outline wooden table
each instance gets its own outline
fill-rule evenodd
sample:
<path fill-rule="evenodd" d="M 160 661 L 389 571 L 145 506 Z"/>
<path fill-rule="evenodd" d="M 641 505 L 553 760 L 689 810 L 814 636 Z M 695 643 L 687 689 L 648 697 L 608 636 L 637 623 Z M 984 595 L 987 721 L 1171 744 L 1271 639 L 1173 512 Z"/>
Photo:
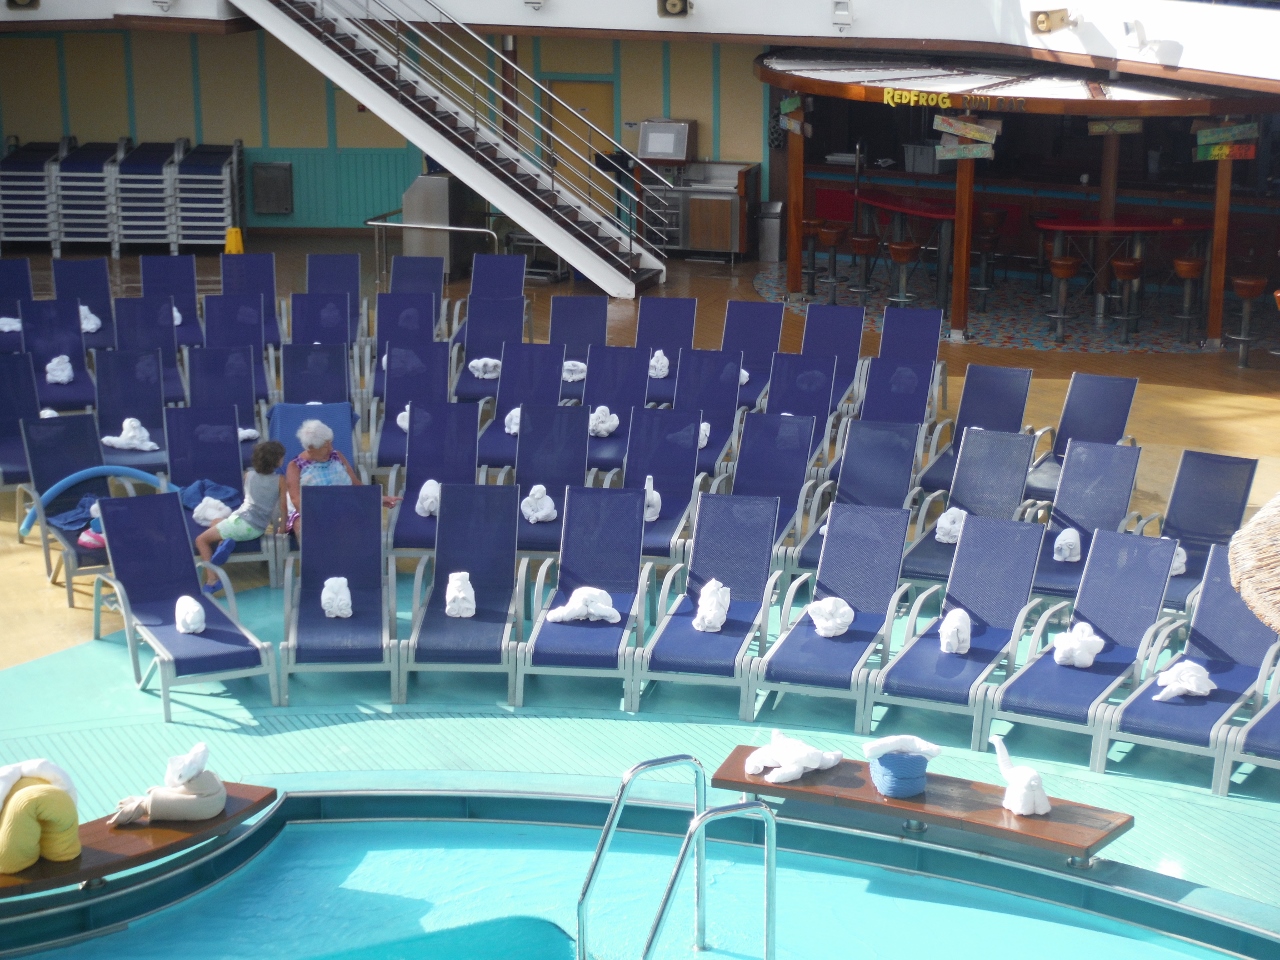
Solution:
<path fill-rule="evenodd" d="M 234 827 L 270 806 L 278 795 L 274 788 L 226 782 L 227 803 L 222 815 L 203 821 L 166 821 L 136 822 L 117 827 L 108 826 L 105 817 L 79 826 L 82 854 L 74 860 L 63 862 L 41 860 L 27 870 L 11 875 L 0 874 L 0 898 L 19 896 L 92 881 L 160 859 L 226 834 Z"/>
<path fill-rule="evenodd" d="M 912 825 L 939 826 L 1030 847 L 1069 858 L 1071 864 L 1084 866 L 1095 853 L 1134 826 L 1132 815 L 1052 798 L 1052 812 L 1043 816 L 1018 817 L 1002 807 L 1004 787 L 928 773 L 926 792 L 914 798 L 894 799 L 882 796 L 873 785 L 867 763 L 847 759 L 829 770 L 810 772 L 798 780 L 778 785 L 745 773 L 745 760 L 757 747 L 737 746 L 712 777 L 713 787 L 796 800 L 899 818 Z"/>

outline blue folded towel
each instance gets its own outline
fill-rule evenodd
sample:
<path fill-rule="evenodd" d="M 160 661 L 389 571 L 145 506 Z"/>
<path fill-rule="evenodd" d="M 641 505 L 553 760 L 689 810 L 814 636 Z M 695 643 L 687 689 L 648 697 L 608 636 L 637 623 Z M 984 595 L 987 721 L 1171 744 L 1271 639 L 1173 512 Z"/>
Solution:
<path fill-rule="evenodd" d="M 243 496 L 242 492 L 228 486 L 205 479 L 201 479 L 178 489 L 183 506 L 189 510 L 194 510 L 206 496 L 223 502 L 233 511 L 243 503 Z"/>
<path fill-rule="evenodd" d="M 926 788 L 926 770 L 929 759 L 921 754 L 905 753 L 887 753 L 870 761 L 870 771 L 873 783 L 883 796 L 894 798 L 905 798 L 915 796 L 924 792 Z"/>
<path fill-rule="evenodd" d="M 99 497 L 94 495 L 84 495 L 75 508 L 56 515 L 46 516 L 49 524 L 61 530 L 72 533 L 78 533 L 88 526 L 93 518 L 89 509 L 98 501 Z"/>

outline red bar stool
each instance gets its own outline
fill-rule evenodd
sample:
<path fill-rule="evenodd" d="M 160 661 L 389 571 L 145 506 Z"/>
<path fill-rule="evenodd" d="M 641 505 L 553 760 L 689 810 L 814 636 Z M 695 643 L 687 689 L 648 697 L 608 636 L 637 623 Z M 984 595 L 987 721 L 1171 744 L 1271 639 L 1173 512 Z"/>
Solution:
<path fill-rule="evenodd" d="M 858 299 L 861 304 L 865 306 L 867 295 L 874 289 L 870 282 L 872 262 L 879 252 L 879 238 L 873 235 L 861 234 L 855 234 L 849 239 L 853 257 L 861 260 L 860 271 L 860 279 L 850 282 L 849 289 Z"/>
<path fill-rule="evenodd" d="M 1243 301 L 1240 334 L 1224 334 L 1224 339 L 1230 340 L 1239 344 L 1239 353 L 1238 366 L 1243 368 L 1248 366 L 1248 356 L 1250 345 L 1261 338 L 1250 334 L 1249 327 L 1253 302 L 1264 293 L 1268 282 L 1266 276 L 1247 275 L 1231 277 L 1232 291 Z"/>
<path fill-rule="evenodd" d="M 1048 313 L 1048 317 L 1056 321 L 1056 341 L 1060 343 L 1065 341 L 1064 321 L 1075 317 L 1066 313 L 1066 304 L 1069 281 L 1078 275 L 1083 262 L 1079 256 L 1059 256 L 1049 259 L 1049 269 L 1055 285 L 1055 299 L 1057 306 L 1056 311 Z"/>
<path fill-rule="evenodd" d="M 980 293 L 979 312 L 983 313 L 987 312 L 987 297 L 994 283 L 994 256 L 998 241 L 997 231 L 984 229 L 973 236 L 973 247 L 980 254 L 978 282 L 969 289 Z"/>
<path fill-rule="evenodd" d="M 1183 257 L 1174 259 L 1173 264 L 1177 277 L 1183 281 L 1183 293 L 1182 312 L 1174 316 L 1182 322 L 1181 340 L 1185 343 L 1191 342 L 1191 332 L 1194 326 L 1199 320 L 1199 306 L 1193 307 L 1193 302 L 1196 283 L 1203 280 L 1206 262 L 1203 258 L 1193 257 Z"/>
<path fill-rule="evenodd" d="M 919 258 L 921 247 L 919 243 L 912 241 L 895 241 L 887 244 L 891 260 L 896 265 L 898 273 L 897 282 L 897 292 L 886 299 L 890 303 L 906 306 L 917 299 L 916 294 L 909 294 L 906 289 L 910 264 Z"/>
<path fill-rule="evenodd" d="M 829 284 L 828 298 L 827 303 L 832 304 L 837 303 L 837 286 L 838 282 L 837 267 L 837 256 L 839 247 L 847 237 L 848 231 L 848 225 L 834 222 L 825 222 L 819 231 L 819 240 L 828 250 L 828 257 L 827 280 Z"/>
<path fill-rule="evenodd" d="M 1113 258 L 1110 265 L 1114 276 L 1121 289 L 1121 308 L 1114 318 L 1120 322 L 1121 343 L 1129 344 L 1131 329 L 1136 333 L 1139 316 L 1133 296 L 1137 281 L 1142 277 L 1143 261 L 1138 258 Z"/>
<path fill-rule="evenodd" d="M 802 267 L 802 272 L 804 292 L 807 296 L 814 296 L 815 292 L 816 264 L 816 245 L 819 232 L 825 222 L 818 219 L 803 219 L 802 224 L 802 233 L 807 245 L 807 266 Z"/>

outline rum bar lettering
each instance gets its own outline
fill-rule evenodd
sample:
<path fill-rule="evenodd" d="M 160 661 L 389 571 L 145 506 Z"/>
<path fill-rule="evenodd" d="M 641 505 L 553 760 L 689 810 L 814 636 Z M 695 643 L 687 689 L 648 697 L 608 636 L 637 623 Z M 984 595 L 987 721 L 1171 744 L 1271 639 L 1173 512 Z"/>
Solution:
<path fill-rule="evenodd" d="M 937 107 L 941 109 L 961 108 L 966 110 L 1010 112 L 1026 112 L 1026 98 L 998 97 L 941 93 L 891 88 L 882 88 L 883 104 L 894 106 L 910 106 Z"/>

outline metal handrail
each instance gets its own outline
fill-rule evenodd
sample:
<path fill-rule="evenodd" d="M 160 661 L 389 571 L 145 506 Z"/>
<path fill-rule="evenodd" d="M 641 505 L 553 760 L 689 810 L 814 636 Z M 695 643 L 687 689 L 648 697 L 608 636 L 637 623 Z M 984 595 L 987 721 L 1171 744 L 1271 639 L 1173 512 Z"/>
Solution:
<path fill-rule="evenodd" d="M 717 807 L 695 816 L 688 829 L 676 863 L 642 954 L 642 960 L 648 960 L 660 936 L 667 917 L 670 901 L 681 875 L 691 844 L 703 844 L 705 827 L 715 820 L 738 815 L 758 814 L 765 827 L 764 862 L 765 881 L 764 898 L 764 960 L 775 960 L 776 898 L 776 820 L 772 810 L 763 801 L 755 800 Z M 700 901 L 697 908 L 697 919 L 695 923 L 695 950 L 705 950 L 704 903 Z"/>
<path fill-rule="evenodd" d="M 611 842 L 633 784 L 641 775 L 658 769 L 675 766 L 691 766 L 695 773 L 695 815 L 690 828 L 706 815 L 706 773 L 701 763 L 691 755 L 683 754 L 649 760 L 637 764 L 624 773 L 595 851 L 578 900 L 577 913 L 577 960 L 588 960 L 587 943 L 587 903 L 597 877 L 599 866 Z M 699 832 L 694 847 L 695 866 L 695 935 L 700 946 L 705 941 L 705 839 Z M 687 833 L 677 868 L 677 873 L 690 843 Z"/>
<path fill-rule="evenodd" d="M 387 269 L 386 238 L 386 228 L 413 229 L 454 233 L 478 233 L 488 235 L 492 240 L 494 254 L 499 252 L 499 238 L 496 232 L 491 229 L 485 228 L 402 222 L 398 223 L 390 222 L 389 217 L 404 214 L 401 208 L 366 219 L 363 225 L 374 228 L 375 262 L 375 271 L 380 289 L 384 288 Z"/>

